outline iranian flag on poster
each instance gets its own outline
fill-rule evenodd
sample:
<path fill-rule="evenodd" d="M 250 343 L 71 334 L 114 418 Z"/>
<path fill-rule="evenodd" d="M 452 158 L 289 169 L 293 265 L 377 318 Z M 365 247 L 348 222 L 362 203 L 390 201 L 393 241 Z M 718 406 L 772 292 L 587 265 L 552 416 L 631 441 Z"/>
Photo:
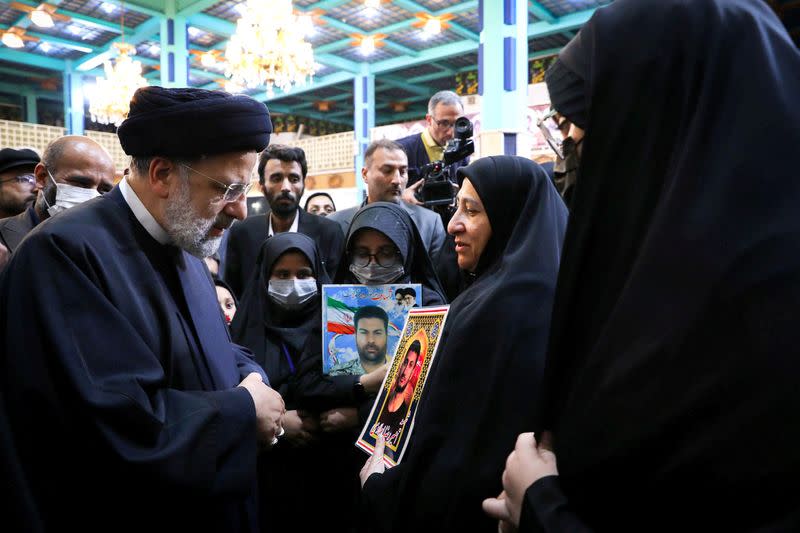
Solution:
<path fill-rule="evenodd" d="M 321 347 L 323 373 L 333 376 L 338 375 L 359 375 L 364 373 L 357 343 L 356 325 L 371 328 L 376 344 L 387 362 L 392 358 L 402 329 L 409 311 L 412 307 L 419 307 L 422 302 L 422 288 L 420 284 L 392 284 L 368 286 L 351 284 L 345 285 L 322 284 L 322 315 L 321 319 L 322 337 Z M 355 320 L 356 314 L 369 322 L 356 324 Z M 376 330 L 382 330 L 384 338 L 381 343 L 378 339 L 381 335 Z"/>
<path fill-rule="evenodd" d="M 327 297 L 327 331 L 337 334 L 348 335 L 355 334 L 355 329 L 353 319 L 356 310 L 333 298 Z"/>

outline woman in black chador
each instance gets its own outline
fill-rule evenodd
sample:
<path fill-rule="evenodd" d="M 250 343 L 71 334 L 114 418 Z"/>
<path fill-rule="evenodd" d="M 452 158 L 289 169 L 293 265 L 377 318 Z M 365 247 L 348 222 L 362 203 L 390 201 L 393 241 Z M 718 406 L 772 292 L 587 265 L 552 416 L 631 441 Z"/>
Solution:
<path fill-rule="evenodd" d="M 533 424 L 536 403 L 530 399 L 539 392 L 562 240 L 565 231 L 567 210 L 545 172 L 535 162 L 516 156 L 485 157 L 458 171 L 463 182 L 458 195 L 458 209 L 448 225 L 448 232 L 454 236 L 459 268 L 466 273 L 470 285 L 453 301 L 416 415 L 406 454 L 400 464 L 382 473 L 380 457 L 373 456 L 363 470 L 361 530 L 406 532 L 419 528 L 432 531 L 496 531 L 496 523 L 481 511 L 481 501 L 501 490 L 500 475 L 518 433 Z"/>
<path fill-rule="evenodd" d="M 546 76 L 553 107 L 579 129 L 572 129 L 582 148 L 556 295 L 541 420 L 528 429 L 551 443 L 558 466 L 549 452 L 539 454 L 531 434 L 524 435 L 509 465 L 504 484 L 512 523 L 521 515 L 522 531 L 800 531 L 800 507 L 795 487 L 800 476 L 800 373 L 798 313 L 800 306 L 800 186 L 797 153 L 800 142 L 800 54 L 767 2 L 747 0 L 620 0 L 599 10 L 563 52 Z"/>

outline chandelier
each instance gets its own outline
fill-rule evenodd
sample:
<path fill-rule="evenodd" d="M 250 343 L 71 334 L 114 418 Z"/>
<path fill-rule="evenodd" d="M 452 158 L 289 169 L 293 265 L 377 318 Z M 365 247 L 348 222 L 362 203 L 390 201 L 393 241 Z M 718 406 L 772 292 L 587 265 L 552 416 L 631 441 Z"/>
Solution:
<path fill-rule="evenodd" d="M 104 62 L 105 77 L 97 77 L 95 89 L 91 95 L 89 109 L 92 120 L 101 124 L 113 124 L 117 126 L 126 118 L 129 111 L 130 100 L 137 89 L 149 85 L 142 75 L 142 64 L 138 61 L 134 61 L 131 56 L 137 54 L 134 45 L 124 43 L 124 10 L 123 8 L 121 25 L 122 29 L 121 41 L 112 45 L 117 51 L 116 61 L 112 64 L 111 59 Z"/>
<path fill-rule="evenodd" d="M 246 0 L 238 9 L 242 16 L 237 22 L 235 33 L 231 37 L 226 48 L 225 55 L 227 64 L 225 75 L 237 86 L 251 88 L 266 86 L 268 96 L 273 96 L 275 86 L 288 93 L 294 85 L 305 85 L 315 73 L 315 66 L 312 47 L 304 38 L 310 22 L 307 16 L 298 16 L 293 13 L 291 0 Z"/>

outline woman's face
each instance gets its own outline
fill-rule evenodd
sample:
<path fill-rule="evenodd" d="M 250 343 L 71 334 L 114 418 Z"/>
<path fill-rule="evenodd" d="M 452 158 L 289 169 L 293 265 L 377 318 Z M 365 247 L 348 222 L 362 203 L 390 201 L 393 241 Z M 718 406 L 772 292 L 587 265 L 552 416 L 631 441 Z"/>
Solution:
<path fill-rule="evenodd" d="M 371 229 L 362 229 L 357 232 L 352 241 L 352 245 L 350 249 L 350 254 L 351 264 L 355 264 L 359 266 L 366 266 L 367 264 L 376 262 L 380 265 L 386 267 L 393 266 L 402 262 L 402 259 L 396 246 L 384 233 Z"/>
<path fill-rule="evenodd" d="M 478 265 L 479 260 L 492 234 L 491 225 L 487 213 L 477 192 L 468 178 L 464 180 L 457 197 L 457 209 L 448 225 L 448 232 L 455 237 L 457 260 L 460 269 L 470 272 L 474 272 Z"/>
<path fill-rule="evenodd" d="M 305 279 L 314 278 L 314 274 L 309 260 L 302 252 L 291 250 L 281 255 L 273 265 L 270 277 L 271 280 L 284 280 Z"/>

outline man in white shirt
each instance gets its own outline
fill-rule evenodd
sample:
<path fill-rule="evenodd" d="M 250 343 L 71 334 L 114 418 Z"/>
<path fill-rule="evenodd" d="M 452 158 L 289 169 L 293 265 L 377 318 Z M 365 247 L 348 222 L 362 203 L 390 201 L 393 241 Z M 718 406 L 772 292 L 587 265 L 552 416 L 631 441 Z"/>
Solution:
<path fill-rule="evenodd" d="M 13 442 L 35 506 L 45 527 L 101 531 L 124 516 L 123 530 L 139 531 L 155 527 L 255 533 L 259 529 L 255 501 L 257 452 L 280 435 L 284 405 L 280 395 L 266 385 L 268 379 L 248 351 L 231 343 L 206 267 L 200 258 L 213 254 L 228 226 L 245 215 L 245 196 L 258 151 L 267 145 L 271 128 L 267 107 L 251 98 L 214 91 L 144 87 L 135 92 L 128 117 L 117 130 L 122 147 L 132 157 L 130 175 L 106 195 L 82 203 L 38 225 L 20 245 L 0 280 L 0 379 L 9 422 L 8 438 Z M 75 513 L 89 501 L 95 506 L 91 513 Z"/>

